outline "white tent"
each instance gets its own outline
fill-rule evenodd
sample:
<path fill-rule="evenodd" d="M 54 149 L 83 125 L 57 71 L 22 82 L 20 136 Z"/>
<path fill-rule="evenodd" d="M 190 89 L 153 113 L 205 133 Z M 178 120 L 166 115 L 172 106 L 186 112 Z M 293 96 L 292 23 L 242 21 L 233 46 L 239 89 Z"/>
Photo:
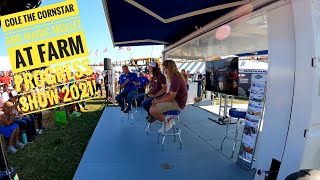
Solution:
<path fill-rule="evenodd" d="M 242 72 L 244 70 L 268 70 L 268 62 L 266 61 L 260 61 L 244 60 L 239 60 L 239 72 Z"/>
<path fill-rule="evenodd" d="M 1 65 L 0 67 L 0 71 L 7 71 L 12 70 L 11 64 L 10 61 L 9 56 L 0 56 L 0 61 Z"/>

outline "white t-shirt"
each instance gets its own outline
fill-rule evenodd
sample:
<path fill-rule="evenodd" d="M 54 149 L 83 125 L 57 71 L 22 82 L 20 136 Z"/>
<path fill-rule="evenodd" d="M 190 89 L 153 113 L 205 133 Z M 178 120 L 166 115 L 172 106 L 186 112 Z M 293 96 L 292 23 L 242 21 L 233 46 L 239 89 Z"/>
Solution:
<path fill-rule="evenodd" d="M 103 77 L 104 76 L 101 75 L 97 76 L 95 80 L 96 82 L 96 84 L 102 84 Z"/>
<path fill-rule="evenodd" d="M 2 95 L 2 98 L 3 102 L 7 102 L 9 99 L 9 94 L 6 92 L 5 91 Z"/>
<path fill-rule="evenodd" d="M 117 81 L 118 81 L 120 76 L 119 72 L 118 74 L 117 72 L 115 76 L 116 80 Z"/>

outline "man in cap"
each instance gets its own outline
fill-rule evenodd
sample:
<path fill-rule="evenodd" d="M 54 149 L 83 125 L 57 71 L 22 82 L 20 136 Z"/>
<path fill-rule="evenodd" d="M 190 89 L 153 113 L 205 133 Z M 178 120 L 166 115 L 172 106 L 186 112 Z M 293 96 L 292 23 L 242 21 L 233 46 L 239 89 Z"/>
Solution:
<path fill-rule="evenodd" d="M 149 110 L 152 104 L 152 100 L 155 98 L 158 98 L 162 96 L 166 93 L 167 87 L 166 81 L 166 77 L 162 74 L 158 65 L 156 62 L 152 61 L 149 65 L 149 71 L 152 76 L 151 83 L 151 87 L 148 93 L 139 94 L 138 96 L 138 100 L 141 102 L 142 107 L 148 112 L 148 118 L 147 116 L 148 122 L 152 122 L 151 123 L 155 121 L 155 119 L 150 115 Z"/>
<path fill-rule="evenodd" d="M 12 91 L 15 89 L 10 85 L 9 85 L 6 91 L 6 92 L 3 93 L 2 96 L 4 102 L 8 101 L 9 99 L 9 95 L 11 92 Z"/>
<path fill-rule="evenodd" d="M 150 80 L 145 76 L 144 76 L 143 72 L 140 72 L 139 75 L 138 79 L 140 84 L 138 87 L 138 94 L 146 93 L 145 92 L 145 90 L 148 85 L 150 82 Z"/>

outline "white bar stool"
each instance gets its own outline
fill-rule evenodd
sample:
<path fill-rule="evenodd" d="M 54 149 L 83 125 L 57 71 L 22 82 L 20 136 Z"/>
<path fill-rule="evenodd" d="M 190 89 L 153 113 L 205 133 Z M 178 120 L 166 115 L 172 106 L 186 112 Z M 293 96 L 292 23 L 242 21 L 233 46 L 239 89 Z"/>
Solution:
<path fill-rule="evenodd" d="M 223 144 L 226 139 L 229 139 L 233 141 L 234 142 L 233 146 L 232 155 L 231 153 L 231 158 L 233 158 L 234 152 L 238 141 L 241 141 L 241 139 L 238 139 L 238 136 L 243 133 L 238 131 L 241 123 L 244 123 L 244 118 L 245 120 L 247 110 L 243 109 L 231 108 L 229 111 L 229 115 L 230 117 L 228 119 L 227 126 L 225 134 L 225 137 L 224 137 L 222 142 L 221 143 L 220 150 L 222 150 Z M 232 117 L 235 118 L 237 118 L 236 126 L 236 130 L 234 131 L 227 131 L 229 130 L 229 126 L 231 123 Z M 234 137 L 227 136 L 230 134 L 235 134 Z"/>
<path fill-rule="evenodd" d="M 124 118 L 125 114 L 129 115 L 127 116 L 127 120 L 131 119 L 131 124 L 133 124 L 134 117 L 133 116 L 135 113 L 138 119 L 139 115 L 138 112 L 137 108 L 138 109 L 137 105 L 137 101 L 136 97 L 132 99 L 134 100 L 133 101 L 135 104 L 128 113 L 123 112 L 122 115 L 121 119 L 122 123 L 124 122 Z M 121 99 L 124 101 L 125 107 L 125 108 L 128 107 L 128 104 L 126 99 Z"/>
<path fill-rule="evenodd" d="M 164 128 L 164 132 L 160 132 L 158 136 L 158 145 L 160 142 L 160 136 L 162 136 L 162 152 L 164 149 L 164 145 L 166 136 L 173 136 L 174 138 L 174 143 L 176 140 L 176 136 L 180 137 L 179 138 L 180 145 L 180 149 L 182 149 L 181 131 L 179 124 L 180 124 L 180 119 L 179 117 L 180 111 L 169 111 L 164 113 L 166 116 L 164 123 L 163 121 Z M 166 129 L 165 122 L 170 118 L 172 118 L 174 122 L 173 123 L 173 128 L 172 126 L 173 133 L 168 133 Z M 176 122 L 176 124 L 174 120 L 178 121 Z"/>

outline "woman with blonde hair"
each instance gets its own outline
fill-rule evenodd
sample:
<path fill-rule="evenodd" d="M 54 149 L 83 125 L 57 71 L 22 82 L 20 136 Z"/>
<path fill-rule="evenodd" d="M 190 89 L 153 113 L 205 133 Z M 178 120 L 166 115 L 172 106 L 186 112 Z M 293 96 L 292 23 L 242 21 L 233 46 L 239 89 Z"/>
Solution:
<path fill-rule="evenodd" d="M 162 122 L 164 122 L 165 120 L 165 116 L 163 113 L 174 110 L 180 110 L 185 108 L 187 100 L 188 95 L 184 77 L 181 75 L 174 61 L 172 60 L 167 60 L 162 63 L 164 73 L 167 75 L 167 78 L 171 85 L 170 86 L 169 92 L 165 95 L 158 99 L 154 99 L 152 102 L 153 104 L 150 109 L 150 112 L 152 116 Z M 167 119 L 166 122 L 164 123 L 166 127 L 166 131 L 170 130 L 171 129 L 174 122 L 174 120 L 172 119 Z M 159 133 L 160 133 L 164 132 L 164 128 L 163 126 L 160 130 L 159 128 Z"/>

